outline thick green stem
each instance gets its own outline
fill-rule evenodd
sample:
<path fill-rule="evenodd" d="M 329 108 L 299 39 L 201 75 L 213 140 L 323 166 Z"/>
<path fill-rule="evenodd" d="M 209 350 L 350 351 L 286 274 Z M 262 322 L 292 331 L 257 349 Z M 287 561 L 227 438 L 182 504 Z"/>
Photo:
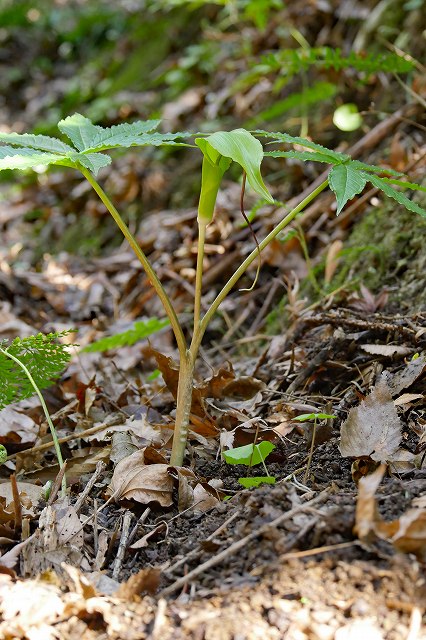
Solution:
<path fill-rule="evenodd" d="M 90 171 L 81 166 L 78 168 L 91 185 L 107 209 L 127 240 L 143 267 L 164 307 L 166 313 L 170 321 L 171 326 L 174 333 L 181 359 L 186 352 L 187 347 L 185 338 L 180 324 L 173 306 L 158 277 L 152 267 L 146 256 L 138 244 L 135 238 L 128 228 L 114 205 L 90 172 Z"/>
<path fill-rule="evenodd" d="M 259 250 L 261 251 L 309 204 L 328 186 L 328 179 L 323 182 L 315 189 L 286 216 L 282 220 L 264 239 L 259 245 L 259 249 L 256 247 L 249 255 L 231 277 L 219 293 L 200 322 L 198 329 L 194 334 L 190 349 L 194 357 L 196 356 L 203 336 L 213 315 L 215 314 L 219 306 L 250 265 L 259 256 Z"/>
<path fill-rule="evenodd" d="M 200 321 L 201 313 L 202 278 L 203 274 L 203 270 L 204 250 L 206 230 L 208 222 L 202 218 L 198 220 L 199 234 L 198 238 L 197 261 L 196 274 L 194 308 L 194 332 L 196 332 Z"/>
<path fill-rule="evenodd" d="M 180 360 L 179 379 L 177 397 L 177 405 L 175 425 L 170 464 L 174 466 L 182 466 L 184 458 L 189 426 L 192 399 L 195 359 L 191 352 L 187 349 L 185 356 L 181 355 Z"/>
<path fill-rule="evenodd" d="M 55 428 L 52 421 L 45 401 L 35 381 L 27 367 L 16 357 L 9 353 L 7 350 L 0 348 L 0 352 L 13 361 L 23 370 L 39 399 L 47 422 L 49 426 L 51 433 L 56 455 L 58 460 L 58 463 L 61 469 L 64 463 L 60 447 Z M 65 495 L 66 491 L 66 478 L 64 474 L 62 481 L 62 494 Z"/>

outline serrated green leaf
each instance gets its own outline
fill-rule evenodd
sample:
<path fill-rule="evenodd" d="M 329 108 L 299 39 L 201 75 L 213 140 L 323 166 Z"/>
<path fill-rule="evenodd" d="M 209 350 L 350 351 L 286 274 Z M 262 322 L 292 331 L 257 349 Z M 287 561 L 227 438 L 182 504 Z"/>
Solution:
<path fill-rule="evenodd" d="M 160 146 L 165 144 L 172 145 L 177 144 L 175 140 L 189 135 L 184 133 L 173 133 L 163 134 L 155 132 L 150 133 L 159 126 L 160 120 L 137 121 L 133 123 L 124 123 L 105 128 L 94 124 L 83 115 L 77 113 L 60 121 L 58 125 L 59 129 L 69 138 L 80 152 L 95 152 L 120 147 L 143 146 Z"/>
<path fill-rule="evenodd" d="M 403 188 L 417 191 L 426 192 L 426 187 L 424 187 L 415 183 L 400 180 L 384 178 L 380 178 L 385 182 L 391 184 L 392 184 L 403 187 Z"/>
<path fill-rule="evenodd" d="M 243 464 L 249 466 L 253 466 L 262 463 L 275 448 L 275 445 L 268 441 L 263 441 L 260 443 L 255 445 L 251 444 L 227 450 L 222 452 L 222 455 L 225 461 L 229 464 Z"/>
<path fill-rule="evenodd" d="M 365 179 L 369 181 L 374 186 L 384 192 L 384 194 L 393 199 L 410 211 L 417 213 L 423 217 L 426 217 L 426 210 L 419 206 L 419 205 L 408 198 L 402 193 L 396 190 L 387 182 L 378 176 L 366 173 L 364 173 Z"/>
<path fill-rule="evenodd" d="M 247 174 L 247 179 L 252 188 L 268 202 L 273 203 L 274 201 L 262 179 L 260 168 L 263 157 L 263 149 L 261 143 L 247 131 L 243 129 L 238 129 L 228 132 L 215 132 L 203 140 L 212 147 L 222 156 L 229 158 L 241 166 Z M 195 142 L 199 147 L 201 139 L 196 139 Z"/>
<path fill-rule="evenodd" d="M 30 148 L 16 148 L 8 146 L 0 146 L 0 170 L 11 169 L 18 169 L 22 170 L 41 165 L 48 165 L 52 164 L 68 166 L 74 166 L 73 162 L 65 156 L 57 154 L 49 154 Z"/>
<path fill-rule="evenodd" d="M 290 135 L 286 133 L 261 131 L 263 130 L 258 130 L 253 133 L 272 138 L 277 142 L 300 145 L 329 157 L 332 164 L 338 164 L 346 162 L 351 159 L 349 155 L 331 150 L 323 146 L 304 138 Z M 267 144 L 275 144 L 271 142 Z"/>
<path fill-rule="evenodd" d="M 43 135 L 24 134 L 0 132 L 0 141 L 9 144 L 32 148 L 41 151 L 59 153 L 66 153 L 75 151 L 72 147 L 66 144 L 59 139 Z"/>
<path fill-rule="evenodd" d="M 390 175 L 397 176 L 403 176 L 404 174 L 387 167 L 386 168 L 375 165 L 368 164 L 358 160 L 350 160 L 350 163 L 353 168 L 359 169 L 370 172 L 377 173 L 386 173 Z"/>
<path fill-rule="evenodd" d="M 351 164 L 347 163 L 334 166 L 330 172 L 329 177 L 329 184 L 336 197 L 338 207 L 337 208 L 336 215 L 338 215 L 348 200 L 352 199 L 355 195 L 361 192 L 364 188 L 366 183 L 366 179 L 361 172 L 353 168 Z"/>
<path fill-rule="evenodd" d="M 270 152 L 265 152 L 263 155 L 276 158 L 281 157 L 291 158 L 298 159 L 302 161 L 315 161 L 330 164 L 334 164 L 330 156 L 319 152 L 314 151 L 310 152 L 298 151 L 274 151 Z"/>
<path fill-rule="evenodd" d="M 81 164 L 93 172 L 96 176 L 100 168 L 107 166 L 112 163 L 111 157 L 105 154 L 101 153 L 86 153 L 88 154 L 80 153 L 81 154 L 75 153 L 71 156 L 72 160 Z"/>

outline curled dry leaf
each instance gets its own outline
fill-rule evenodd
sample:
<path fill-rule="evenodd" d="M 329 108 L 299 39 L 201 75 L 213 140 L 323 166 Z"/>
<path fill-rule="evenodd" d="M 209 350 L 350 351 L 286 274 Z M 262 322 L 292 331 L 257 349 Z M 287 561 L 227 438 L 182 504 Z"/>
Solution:
<path fill-rule="evenodd" d="M 375 495 L 385 471 L 386 466 L 382 464 L 374 473 L 362 478 L 359 483 L 359 493 L 357 502 L 354 531 L 361 540 L 368 540 L 375 537 L 385 540 L 393 545 L 397 551 L 415 554 L 420 561 L 426 561 L 426 514 L 425 501 L 413 500 L 413 506 L 409 509 L 398 519 L 388 522 L 383 521 L 378 510 Z"/>
<path fill-rule="evenodd" d="M 114 496 L 115 500 L 126 499 L 132 499 L 143 504 L 147 504 L 151 502 L 157 502 L 164 507 L 172 506 L 172 494 L 174 483 L 172 476 L 168 473 L 169 465 L 165 464 L 156 464 L 146 465 L 144 459 L 144 450 L 136 452 L 120 461 L 115 468 L 111 482 L 108 488 L 107 493 Z"/>
<path fill-rule="evenodd" d="M 404 346 L 398 345 L 392 345 L 370 344 L 363 344 L 359 345 L 361 349 L 370 354 L 376 355 L 389 356 L 389 357 L 395 355 L 404 356 L 412 353 L 412 349 Z"/>
<path fill-rule="evenodd" d="M 393 402 L 392 397 L 386 382 L 382 378 L 370 394 L 358 406 L 351 409 L 346 420 L 342 425 L 341 430 L 340 451 L 343 457 L 352 457 L 369 456 L 376 461 L 383 462 L 391 458 L 400 445 L 402 425 Z"/>
<path fill-rule="evenodd" d="M 405 367 L 392 376 L 388 373 L 387 381 L 391 394 L 395 395 L 403 390 L 408 388 L 422 375 L 426 368 L 426 355 L 422 354 L 417 358 L 413 360 Z"/>

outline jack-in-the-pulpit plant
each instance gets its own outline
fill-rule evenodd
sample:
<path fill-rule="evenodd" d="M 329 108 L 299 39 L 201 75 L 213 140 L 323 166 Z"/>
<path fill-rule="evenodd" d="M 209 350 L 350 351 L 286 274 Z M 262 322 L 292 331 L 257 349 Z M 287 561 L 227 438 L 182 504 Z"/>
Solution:
<path fill-rule="evenodd" d="M 59 130 L 69 139 L 68 143 L 56 138 L 39 135 L 0 132 L 0 169 L 29 169 L 44 165 L 59 165 L 76 169 L 87 179 L 115 221 L 141 263 L 163 305 L 175 337 L 179 353 L 180 365 L 175 427 L 170 464 L 182 466 L 189 428 L 195 363 L 202 339 L 211 319 L 224 299 L 261 251 L 308 205 L 329 185 L 337 197 L 337 215 L 347 202 L 362 191 L 368 182 L 410 210 L 426 217 L 426 211 L 394 187 L 426 191 L 422 186 L 406 181 L 404 174 L 353 160 L 348 155 L 330 150 L 305 139 L 286 134 L 257 131 L 253 134 L 243 129 L 217 132 L 207 135 L 197 133 L 194 146 L 183 141 L 190 139 L 189 133 L 176 133 L 162 134 L 157 132 L 158 120 L 139 121 L 131 124 L 126 123 L 106 128 L 95 125 L 83 115 L 75 114 L 59 122 Z M 111 163 L 111 157 L 103 152 L 112 148 L 172 145 L 191 147 L 202 153 L 201 187 L 197 220 L 199 235 L 195 290 L 193 331 L 191 341 L 187 341 L 173 305 L 148 259 L 107 194 L 96 179 L 98 171 Z M 224 174 L 233 162 L 240 166 L 248 183 L 265 202 L 273 204 L 274 200 L 264 183 L 259 169 L 264 155 L 275 157 L 290 157 L 305 161 L 316 161 L 331 165 L 328 177 L 283 218 L 280 222 L 258 245 L 234 272 L 205 313 L 201 312 L 204 245 L 206 228 L 213 218 L 217 194 Z M 267 137 L 274 143 L 297 145 L 297 150 L 264 152 L 259 138 Z"/>

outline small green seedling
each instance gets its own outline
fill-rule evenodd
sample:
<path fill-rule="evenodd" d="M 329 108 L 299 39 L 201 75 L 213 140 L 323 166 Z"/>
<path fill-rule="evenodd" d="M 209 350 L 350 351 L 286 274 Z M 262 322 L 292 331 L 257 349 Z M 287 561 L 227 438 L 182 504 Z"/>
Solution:
<path fill-rule="evenodd" d="M 292 419 L 295 421 L 304 422 L 314 420 L 312 439 L 305 473 L 303 482 L 306 484 L 308 477 L 314 449 L 316 433 L 317 421 L 322 420 L 334 419 L 337 417 L 334 415 L 322 413 L 309 413 L 307 414 L 302 414 Z"/>
<path fill-rule="evenodd" d="M 247 477 L 239 478 L 238 481 L 241 485 L 247 488 L 256 487 L 263 483 L 266 484 L 275 484 L 275 477 L 269 475 L 267 468 L 264 461 L 275 448 L 275 445 L 268 441 L 263 441 L 258 444 L 249 444 L 222 452 L 223 459 L 229 464 L 241 464 L 250 467 L 260 464 L 262 464 L 266 472 L 266 476 L 260 477 Z"/>
<path fill-rule="evenodd" d="M 0 445 L 0 465 L 4 463 L 7 459 L 8 455 L 6 448 L 5 449 L 4 445 Z"/>
<path fill-rule="evenodd" d="M 350 156 L 333 151 L 304 138 L 291 136 L 286 133 L 254 132 L 257 136 L 243 129 L 217 132 L 209 135 L 196 134 L 195 146 L 182 141 L 191 137 L 188 133 L 158 133 L 159 120 L 138 121 L 131 124 L 125 123 L 106 128 L 95 125 L 83 115 L 75 114 L 59 122 L 58 127 L 61 133 L 68 138 L 67 142 L 50 136 L 0 132 L 0 169 L 37 169 L 41 166 L 58 165 L 78 170 L 90 184 L 109 212 L 139 260 L 159 298 L 173 330 L 179 353 L 179 377 L 175 425 L 170 464 L 182 467 L 185 452 L 190 420 L 195 365 L 202 340 L 210 321 L 222 302 L 261 252 L 329 185 L 337 200 L 337 213 L 369 183 L 410 210 L 426 217 L 426 211 L 395 188 L 426 191 L 423 187 L 407 181 L 405 176 L 398 172 L 353 160 Z M 202 165 L 201 186 L 198 211 L 198 245 L 194 301 L 193 332 L 189 344 L 172 302 L 150 262 L 107 194 L 96 179 L 98 171 L 111 163 L 111 157 L 103 152 L 113 149 L 165 145 L 191 147 L 202 153 Z M 266 203 L 274 204 L 274 200 L 263 181 L 260 170 L 262 160 L 265 155 L 273 157 L 295 158 L 299 160 L 320 162 L 332 166 L 328 178 L 315 188 L 275 226 L 235 270 L 208 308 L 202 314 L 201 301 L 204 249 L 206 229 L 214 216 L 216 198 L 223 176 L 232 163 L 239 165 L 249 185 Z M 268 144 L 285 144 L 296 145 L 296 150 L 264 152 L 258 137 L 266 137 L 272 141 Z"/>

